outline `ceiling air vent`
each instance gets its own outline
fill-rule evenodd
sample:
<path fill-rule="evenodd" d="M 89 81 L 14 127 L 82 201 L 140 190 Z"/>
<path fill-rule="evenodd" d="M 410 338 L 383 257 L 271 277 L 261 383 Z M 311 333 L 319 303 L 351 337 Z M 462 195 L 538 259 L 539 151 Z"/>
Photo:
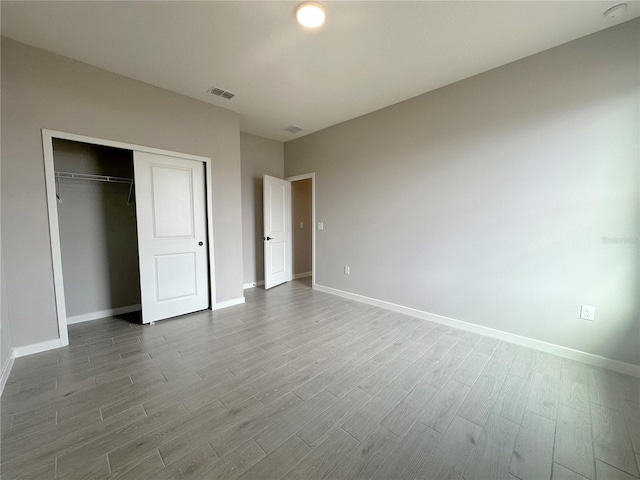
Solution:
<path fill-rule="evenodd" d="M 303 129 L 297 126 L 291 125 L 284 128 L 281 130 L 287 131 L 293 134 L 296 134 L 302 131 Z"/>
<path fill-rule="evenodd" d="M 235 94 L 216 87 L 212 87 L 209 89 L 209 93 L 229 100 L 235 96 Z"/>

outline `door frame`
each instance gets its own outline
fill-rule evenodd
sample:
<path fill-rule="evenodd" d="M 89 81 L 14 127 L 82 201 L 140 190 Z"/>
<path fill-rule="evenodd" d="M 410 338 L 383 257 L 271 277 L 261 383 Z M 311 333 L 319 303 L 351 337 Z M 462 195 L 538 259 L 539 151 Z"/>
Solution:
<path fill-rule="evenodd" d="M 207 220 L 207 232 L 209 239 L 209 283 L 210 309 L 215 308 L 215 273 L 214 252 L 212 186 L 212 163 L 210 158 L 194 155 L 104 139 L 46 129 L 42 129 L 42 135 L 46 193 L 49 225 L 49 235 L 51 248 L 55 298 L 60 346 L 65 346 L 69 344 L 66 307 L 64 289 L 59 226 L 55 182 L 53 139 L 59 139 L 68 140 L 96 145 L 170 156 L 203 162 L 205 167 L 206 208 Z"/>
<path fill-rule="evenodd" d="M 316 232 L 317 228 L 316 219 L 316 189 L 315 172 L 310 172 L 312 173 L 303 174 L 287 177 L 284 178 L 290 182 L 308 179 L 311 179 L 312 183 L 311 203 L 312 205 L 312 288 L 315 288 L 316 284 Z M 293 243 L 292 234 L 293 228 L 291 228 L 289 233 L 290 237 L 290 241 L 293 249 Z M 292 280 L 293 278 L 293 268 L 292 270 Z"/>

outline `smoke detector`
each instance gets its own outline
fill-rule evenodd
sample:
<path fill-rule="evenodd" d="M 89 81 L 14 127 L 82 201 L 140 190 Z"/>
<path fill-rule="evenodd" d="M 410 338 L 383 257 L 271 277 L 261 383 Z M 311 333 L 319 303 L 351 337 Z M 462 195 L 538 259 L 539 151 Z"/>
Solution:
<path fill-rule="evenodd" d="M 214 86 L 213 86 L 207 91 L 212 94 L 226 99 L 229 100 L 235 96 L 235 94 L 224 90 Z"/>
<path fill-rule="evenodd" d="M 621 3 L 616 5 L 615 5 L 606 10 L 603 15 L 607 18 L 610 19 L 614 19 L 619 17 L 623 15 L 625 12 L 627 8 L 627 4 L 625 3 Z"/>

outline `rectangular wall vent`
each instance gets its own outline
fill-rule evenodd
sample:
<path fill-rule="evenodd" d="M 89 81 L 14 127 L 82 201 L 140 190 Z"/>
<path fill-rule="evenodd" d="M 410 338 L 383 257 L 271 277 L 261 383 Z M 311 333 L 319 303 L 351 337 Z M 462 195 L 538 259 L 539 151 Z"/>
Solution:
<path fill-rule="evenodd" d="M 302 131 L 303 129 L 297 126 L 291 125 L 290 125 L 285 128 L 284 128 L 281 130 L 287 131 L 293 134 L 296 134 Z"/>
<path fill-rule="evenodd" d="M 229 100 L 235 96 L 235 94 L 213 86 L 209 89 L 209 93 Z"/>

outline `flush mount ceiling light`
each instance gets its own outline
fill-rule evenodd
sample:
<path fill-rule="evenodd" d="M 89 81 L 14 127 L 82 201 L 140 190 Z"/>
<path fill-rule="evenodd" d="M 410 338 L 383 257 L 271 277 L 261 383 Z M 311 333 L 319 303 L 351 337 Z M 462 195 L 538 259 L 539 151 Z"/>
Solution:
<path fill-rule="evenodd" d="M 296 11 L 296 18 L 301 25 L 310 28 L 316 28 L 320 26 L 324 23 L 326 17 L 324 8 L 320 4 L 313 2 L 306 2 L 299 5 Z"/>
<path fill-rule="evenodd" d="M 626 10 L 627 6 L 627 4 L 625 3 L 621 3 L 611 7 L 605 11 L 603 15 L 607 18 L 610 19 L 614 19 L 619 17 L 623 15 Z"/>

